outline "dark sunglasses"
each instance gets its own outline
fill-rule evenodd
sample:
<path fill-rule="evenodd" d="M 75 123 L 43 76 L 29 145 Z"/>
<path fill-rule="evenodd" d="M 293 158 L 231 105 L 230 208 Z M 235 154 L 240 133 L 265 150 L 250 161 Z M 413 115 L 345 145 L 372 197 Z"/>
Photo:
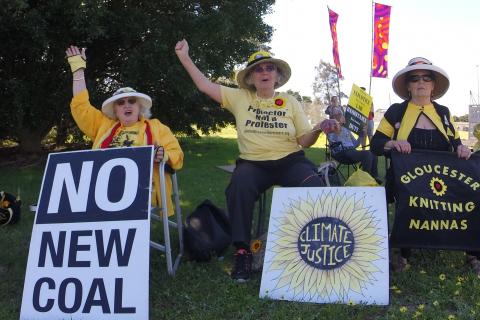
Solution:
<path fill-rule="evenodd" d="M 131 105 L 135 104 L 137 101 L 137 99 L 135 98 L 127 98 L 129 99 L 124 99 L 118 100 L 115 102 L 117 105 L 122 106 L 127 102 Z"/>
<path fill-rule="evenodd" d="M 264 68 L 261 66 L 256 66 L 254 69 L 255 72 L 258 73 L 263 73 L 264 71 L 271 72 L 275 71 L 276 70 L 276 66 L 274 65 L 268 65 Z"/>
<path fill-rule="evenodd" d="M 414 83 L 419 81 L 422 80 L 425 82 L 430 82 L 434 80 L 434 78 L 430 75 L 413 75 L 414 76 L 410 76 L 408 79 L 409 82 L 414 82 Z"/>

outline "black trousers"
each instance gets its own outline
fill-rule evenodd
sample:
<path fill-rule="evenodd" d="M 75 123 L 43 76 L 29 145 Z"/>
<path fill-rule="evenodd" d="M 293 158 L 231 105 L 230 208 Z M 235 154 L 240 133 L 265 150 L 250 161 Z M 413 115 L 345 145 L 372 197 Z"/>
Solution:
<path fill-rule="evenodd" d="M 237 248 L 248 247 L 251 239 L 251 232 L 254 206 L 260 195 L 262 193 L 273 185 L 278 185 L 286 187 L 316 187 L 325 185 L 323 181 L 317 174 L 315 165 L 305 157 L 304 151 L 298 151 L 278 160 L 258 161 L 254 161 L 238 159 L 230 182 L 225 192 L 226 196 L 228 211 L 232 229 L 232 242 Z"/>

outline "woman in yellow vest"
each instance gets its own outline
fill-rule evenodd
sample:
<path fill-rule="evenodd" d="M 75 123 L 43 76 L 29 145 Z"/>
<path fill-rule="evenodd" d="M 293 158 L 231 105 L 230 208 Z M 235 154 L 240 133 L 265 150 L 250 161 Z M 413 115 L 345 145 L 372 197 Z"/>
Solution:
<path fill-rule="evenodd" d="M 315 165 L 306 158 L 302 148 L 311 146 L 317 139 L 321 131 L 332 129 L 339 124 L 334 120 L 327 120 L 312 127 L 309 122 L 301 105 L 294 96 L 275 90 L 287 82 L 291 73 L 289 65 L 284 60 L 273 58 L 268 52 L 260 51 L 251 55 L 245 68 L 238 73 L 236 77 L 239 88 L 226 87 L 210 81 L 195 65 L 189 55 L 189 46 L 185 39 L 176 44 L 175 51 L 180 61 L 194 82 L 198 89 L 220 104 L 235 116 L 240 155 L 226 191 L 227 204 L 232 230 L 232 240 L 236 250 L 234 267 L 231 275 L 234 280 L 241 282 L 248 280 L 251 272 L 252 256 L 250 251 L 251 229 L 254 204 L 259 195 L 273 185 L 290 186 L 320 186 L 325 185 L 317 174 Z"/>
<path fill-rule="evenodd" d="M 442 151 L 455 151 L 459 158 L 468 159 L 471 154 L 470 149 L 463 145 L 453 125 L 448 107 L 440 105 L 434 101 L 444 95 L 449 87 L 449 78 L 446 72 L 433 64 L 425 58 L 418 57 L 410 60 L 407 66 L 396 74 L 392 81 L 394 92 L 406 101 L 394 104 L 388 109 L 380 123 L 371 141 L 371 150 L 378 155 L 384 155 L 392 149 L 407 155 L 413 149 L 422 149 Z M 408 259 L 411 253 L 409 248 L 402 248 L 399 255 L 394 264 L 394 269 L 401 272 L 408 267 Z M 480 269 L 479 252 L 469 252 L 467 257 L 475 272 L 480 275 Z"/>
<path fill-rule="evenodd" d="M 154 160 L 157 164 L 162 161 L 167 162 L 173 169 L 178 170 L 183 166 L 183 159 L 184 155 L 178 142 L 168 127 L 156 119 L 150 119 L 152 102 L 151 98 L 147 95 L 128 87 L 120 88 L 109 98 L 103 102 L 101 111 L 90 104 L 88 92 L 86 86 L 84 71 L 86 67 L 85 47 L 81 50 L 76 46 L 69 46 L 66 52 L 73 76 L 73 97 L 71 103 L 71 113 L 80 130 L 93 141 L 93 149 L 103 148 L 156 145 Z M 161 203 L 158 165 L 154 166 L 152 203 L 153 207 Z M 173 213 L 171 199 L 167 195 L 168 213 Z M 166 187 L 171 188 L 171 178 L 167 175 Z M 166 190 L 169 194 L 172 190 Z"/>

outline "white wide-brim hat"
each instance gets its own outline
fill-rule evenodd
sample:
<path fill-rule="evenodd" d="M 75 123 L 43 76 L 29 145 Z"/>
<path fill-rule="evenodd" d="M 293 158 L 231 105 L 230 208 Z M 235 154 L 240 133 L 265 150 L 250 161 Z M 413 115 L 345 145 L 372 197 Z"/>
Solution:
<path fill-rule="evenodd" d="M 281 75 L 280 80 L 276 83 L 274 87 L 275 89 L 284 85 L 289 79 L 291 75 L 291 70 L 289 65 L 284 60 L 273 58 L 269 52 L 263 51 L 259 51 L 254 53 L 249 57 L 247 65 L 245 68 L 237 73 L 236 80 L 240 88 L 252 90 L 255 90 L 255 87 L 246 83 L 246 78 L 253 67 L 261 63 L 270 63 L 274 64 Z"/>
<path fill-rule="evenodd" d="M 411 71 L 418 70 L 426 70 L 431 71 L 435 78 L 435 83 L 431 99 L 433 100 L 437 99 L 441 97 L 448 91 L 449 85 L 449 78 L 446 72 L 442 69 L 434 65 L 427 59 L 421 57 L 417 57 L 410 60 L 406 67 L 398 72 L 394 77 L 392 81 L 393 90 L 398 96 L 405 100 L 409 100 L 410 96 L 407 87 L 407 77 Z"/>
<path fill-rule="evenodd" d="M 115 91 L 113 95 L 102 103 L 102 112 L 110 118 L 112 119 L 116 119 L 113 107 L 115 101 L 127 97 L 136 97 L 141 105 L 146 109 L 150 109 L 152 105 L 152 99 L 148 95 L 138 92 L 132 88 L 128 87 L 124 87 Z"/>

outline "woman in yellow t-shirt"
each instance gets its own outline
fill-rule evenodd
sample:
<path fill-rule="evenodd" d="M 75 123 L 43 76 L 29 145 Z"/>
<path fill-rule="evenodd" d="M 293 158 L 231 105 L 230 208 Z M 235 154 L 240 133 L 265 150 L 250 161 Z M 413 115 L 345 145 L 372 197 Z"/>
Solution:
<path fill-rule="evenodd" d="M 251 272 L 252 255 L 249 249 L 254 204 L 259 195 L 273 185 L 293 187 L 304 186 L 324 186 L 323 182 L 317 174 L 315 165 L 306 158 L 302 148 L 310 147 L 317 139 L 321 131 L 329 132 L 339 124 L 334 120 L 328 120 L 311 127 L 300 103 L 292 95 L 275 91 L 287 82 L 291 73 L 290 67 L 285 61 L 274 58 L 267 52 L 261 50 L 251 55 L 245 68 L 238 73 L 236 78 L 239 88 L 231 88 L 211 82 L 195 65 L 189 55 L 189 46 L 185 39 L 177 43 L 175 49 L 178 58 L 200 91 L 206 94 L 232 113 L 235 117 L 240 154 L 229 185 L 226 190 L 227 205 L 232 229 L 232 240 L 236 250 L 234 268 L 231 275 L 233 279 L 242 282 L 248 280 Z"/>
<path fill-rule="evenodd" d="M 86 61 L 85 48 L 80 50 L 77 46 L 69 46 L 66 52 L 73 76 L 73 97 L 71 103 L 71 109 L 72 115 L 79 128 L 93 141 L 93 149 L 102 148 L 156 145 L 156 153 L 154 159 L 156 163 L 163 161 L 168 163 L 173 169 L 178 170 L 183 166 L 184 155 L 178 142 L 168 127 L 156 119 L 150 119 L 152 102 L 151 98 L 147 95 L 128 87 L 121 88 L 114 92 L 112 96 L 103 102 L 101 111 L 90 104 L 88 92 L 86 86 L 84 71 L 86 67 Z M 152 204 L 154 206 L 161 203 L 160 186 L 159 182 L 158 165 L 154 166 Z M 170 197 L 167 196 L 168 212 L 173 213 Z M 166 186 L 170 189 L 171 182 L 167 181 Z"/>

